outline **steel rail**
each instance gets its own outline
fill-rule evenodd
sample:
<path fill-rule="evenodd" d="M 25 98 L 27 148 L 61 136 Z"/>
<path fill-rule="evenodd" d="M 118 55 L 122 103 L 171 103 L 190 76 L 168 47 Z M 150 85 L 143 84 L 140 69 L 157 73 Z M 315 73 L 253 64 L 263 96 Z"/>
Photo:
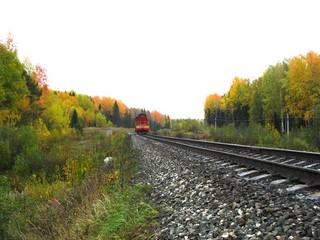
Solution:
<path fill-rule="evenodd" d="M 145 137 L 149 138 L 166 143 L 169 143 L 173 145 L 187 149 L 191 149 L 202 154 L 215 156 L 225 158 L 230 161 L 236 163 L 241 163 L 247 166 L 251 166 L 260 170 L 266 170 L 270 172 L 275 174 L 279 174 L 288 178 L 292 180 L 299 180 L 303 182 L 307 183 L 311 185 L 320 185 L 320 171 L 318 170 L 306 168 L 301 167 L 287 164 L 260 159 L 255 158 L 248 156 L 242 155 L 235 153 L 225 152 L 220 150 L 210 149 L 206 148 L 183 143 L 180 142 L 202 142 L 204 141 L 177 138 L 153 136 L 148 135 Z M 225 144 L 218 144 L 222 147 Z"/>
<path fill-rule="evenodd" d="M 284 149 L 276 148 L 260 147 L 244 145 L 236 144 L 225 143 L 202 140 L 198 140 L 182 138 L 178 138 L 165 136 L 153 135 L 148 135 L 151 136 L 159 138 L 168 139 L 169 139 L 177 141 L 193 143 L 206 144 L 213 146 L 216 146 L 224 148 L 235 149 L 241 150 L 249 152 L 254 152 L 262 154 L 267 154 L 267 155 L 271 154 L 276 156 L 291 157 L 298 159 L 302 159 L 314 162 L 315 163 L 320 163 L 320 152 L 313 152 L 303 151 Z"/>

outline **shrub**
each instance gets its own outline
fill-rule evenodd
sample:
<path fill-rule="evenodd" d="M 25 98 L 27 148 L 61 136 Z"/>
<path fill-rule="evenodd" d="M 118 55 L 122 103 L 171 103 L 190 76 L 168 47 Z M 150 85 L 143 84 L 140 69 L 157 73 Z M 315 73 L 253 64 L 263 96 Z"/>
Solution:
<path fill-rule="evenodd" d="M 8 193 L 0 195 L 0 213 L 1 211 L 0 218 L 0 239 L 12 239 L 16 236 L 20 236 L 21 234 L 20 230 L 24 228 L 28 227 L 28 222 L 30 214 L 35 208 L 35 202 L 30 199 L 25 193 L 13 192 Z M 15 230 L 9 230 L 13 228 Z"/>
<path fill-rule="evenodd" d="M 11 155 L 10 144 L 8 140 L 3 140 L 5 141 L 0 141 L 0 157 L 1 155 L 0 162 L 0 171 L 6 170 L 11 168 L 12 163 L 11 159 Z"/>
<path fill-rule="evenodd" d="M 34 130 L 33 127 L 23 126 L 18 129 L 17 134 L 17 140 L 16 144 L 18 145 L 18 149 L 20 150 L 17 154 L 15 158 L 15 162 L 14 171 L 22 177 L 28 176 L 32 173 L 37 173 L 42 170 L 43 166 L 43 162 L 41 161 L 42 157 L 42 152 L 39 143 L 39 139 Z"/>
<path fill-rule="evenodd" d="M 103 114 L 99 112 L 98 114 L 97 112 L 95 119 L 96 127 L 106 127 L 107 125 L 107 120 L 105 116 L 104 114 L 103 116 Z"/>
<path fill-rule="evenodd" d="M 14 157 L 17 152 L 17 148 L 14 146 L 16 135 L 16 130 L 12 128 L 8 125 L 2 125 L 0 128 L 0 172 L 3 171 L 10 170 L 12 167 L 14 163 Z"/>
<path fill-rule="evenodd" d="M 110 156 L 112 156 L 114 165 L 115 171 L 119 171 L 120 177 L 120 184 L 122 188 L 127 183 L 132 179 L 135 169 L 135 165 L 134 159 L 135 153 L 132 147 L 129 135 L 125 133 L 119 132 L 118 132 L 112 137 L 111 146 L 111 152 Z"/>
<path fill-rule="evenodd" d="M 72 184 L 72 185 L 76 184 L 92 174 L 97 165 L 97 155 L 96 155 L 92 152 L 86 153 L 82 152 L 77 156 L 73 159 L 68 160 L 63 168 L 64 176 L 65 176 L 65 180 L 68 184 Z"/>
<path fill-rule="evenodd" d="M 277 129 L 270 125 L 264 127 L 258 124 L 253 124 L 248 127 L 243 126 L 241 127 L 236 127 L 232 125 L 224 126 L 220 128 L 215 129 L 211 127 L 208 128 L 209 138 L 219 142 L 234 143 L 249 145 L 254 145 L 268 147 L 286 148 L 291 149 L 311 151 L 319 151 L 319 148 L 317 146 L 317 135 L 320 134 L 316 132 L 311 128 L 305 128 L 298 131 L 293 131 L 289 133 L 289 138 L 287 134 L 280 134 Z"/>

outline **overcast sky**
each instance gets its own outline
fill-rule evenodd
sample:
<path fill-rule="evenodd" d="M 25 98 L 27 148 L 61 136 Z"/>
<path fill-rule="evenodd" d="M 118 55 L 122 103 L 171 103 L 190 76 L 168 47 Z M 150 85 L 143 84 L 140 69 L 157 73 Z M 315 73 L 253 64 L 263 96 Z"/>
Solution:
<path fill-rule="evenodd" d="M 0 23 L 0 39 L 6 38 L 11 31 L 22 61 L 27 56 L 33 64 L 38 64 L 47 69 L 50 89 L 65 91 L 74 90 L 78 93 L 87 94 L 91 96 L 109 96 L 123 101 L 128 107 L 145 108 L 151 111 L 157 110 L 174 118 L 203 118 L 203 107 L 206 96 L 215 93 L 222 95 L 228 91 L 234 76 L 253 79 L 262 75 L 264 70 L 282 60 L 306 53 L 310 50 L 320 53 L 320 1 L 246 0 L 202 1 L 174 0 L 144 1 L 98 0 L 82 1 L 60 0 L 48 1 L 2 0 L 1 4 Z"/>

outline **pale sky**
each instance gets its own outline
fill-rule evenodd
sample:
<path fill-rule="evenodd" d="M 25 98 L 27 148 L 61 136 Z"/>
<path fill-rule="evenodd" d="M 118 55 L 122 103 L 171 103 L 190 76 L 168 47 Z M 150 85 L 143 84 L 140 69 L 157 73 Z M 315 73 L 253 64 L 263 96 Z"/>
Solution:
<path fill-rule="evenodd" d="M 274 65 L 279 61 L 306 53 L 311 50 L 320 53 L 320 1 L 268 0 L 221 0 L 217 1 L 161 0 L 157 1 L 147 0 L 140 1 L 106 0 L 75 1 L 71 0 L 19 0 L 2 0 L 0 14 L 0 38 L 4 40 L 11 31 L 22 61 L 27 56 L 33 65 L 38 64 L 47 69 L 48 82 L 51 89 L 63 91 L 74 90 L 78 93 L 94 96 L 108 96 L 121 100 L 129 107 L 144 108 L 151 111 L 156 110 L 173 118 L 203 118 L 203 109 L 206 96 L 215 93 L 222 95 L 228 91 L 235 76 L 253 79 L 261 76 L 269 65 Z"/>

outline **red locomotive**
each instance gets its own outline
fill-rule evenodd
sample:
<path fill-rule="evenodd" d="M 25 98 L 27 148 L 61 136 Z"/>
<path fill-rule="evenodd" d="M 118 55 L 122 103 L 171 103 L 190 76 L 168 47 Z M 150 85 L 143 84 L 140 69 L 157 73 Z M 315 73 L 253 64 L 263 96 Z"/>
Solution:
<path fill-rule="evenodd" d="M 145 113 L 141 113 L 136 117 L 135 122 L 135 132 L 138 134 L 145 134 L 149 132 L 149 126 L 148 119 Z"/>

